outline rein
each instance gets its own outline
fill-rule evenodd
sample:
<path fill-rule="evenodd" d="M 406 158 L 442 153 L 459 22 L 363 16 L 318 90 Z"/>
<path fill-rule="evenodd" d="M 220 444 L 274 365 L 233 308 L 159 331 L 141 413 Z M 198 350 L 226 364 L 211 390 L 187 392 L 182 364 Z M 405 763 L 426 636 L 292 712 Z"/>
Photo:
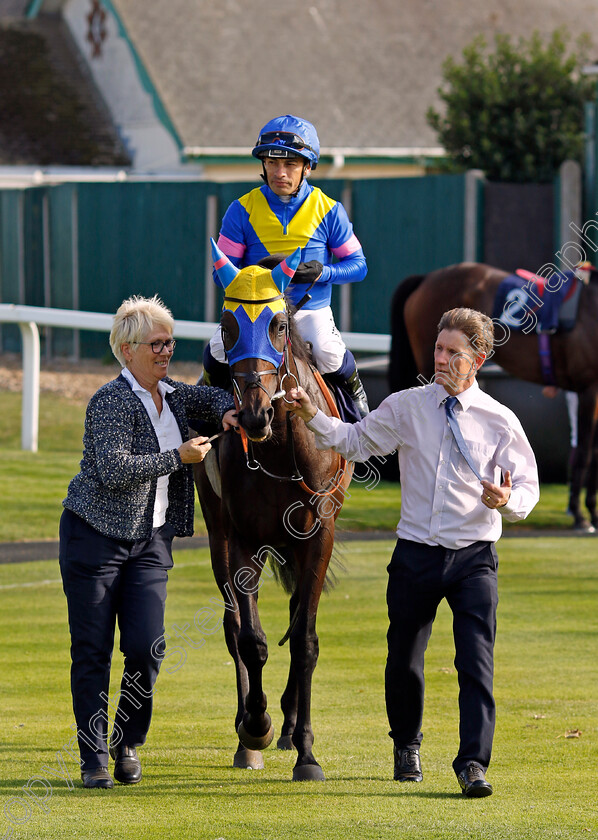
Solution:
<path fill-rule="evenodd" d="M 240 429 L 241 439 L 248 469 L 259 470 L 270 478 L 280 481 L 297 481 L 300 487 L 311 496 L 322 497 L 330 496 L 340 488 L 340 483 L 335 483 L 334 478 L 339 475 L 344 476 L 347 461 L 340 455 L 340 467 L 332 481 L 332 486 L 327 490 L 317 491 L 310 488 L 306 483 L 297 463 L 291 416 L 288 412 L 286 417 L 287 433 L 290 448 L 293 470 L 291 476 L 282 476 L 269 472 L 255 457 L 253 443 L 248 437 L 244 429 Z M 314 367 L 313 372 L 333 417 L 339 418 L 338 409 L 320 373 Z M 292 377 L 299 386 L 298 376 L 289 370 L 288 359 L 288 353 L 291 341 L 287 338 L 283 360 L 277 371 L 273 370 L 259 372 L 272 374 L 276 372 L 279 376 L 282 365 L 284 364 L 285 371 L 280 380 L 280 388 L 287 377 Z M 239 410 L 241 402 L 240 392 L 232 376 L 235 387 L 235 401 Z M 264 391 L 266 390 L 258 380 L 258 384 Z"/>

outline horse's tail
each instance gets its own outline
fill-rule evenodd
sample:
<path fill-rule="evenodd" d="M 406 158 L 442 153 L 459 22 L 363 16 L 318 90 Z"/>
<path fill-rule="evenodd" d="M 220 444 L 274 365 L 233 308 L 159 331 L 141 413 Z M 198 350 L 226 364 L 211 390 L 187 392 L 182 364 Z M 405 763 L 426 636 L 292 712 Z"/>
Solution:
<path fill-rule="evenodd" d="M 414 275 L 406 278 L 400 283 L 393 295 L 391 303 L 391 346 L 388 373 L 388 382 L 391 392 L 403 390 L 418 385 L 417 377 L 418 373 L 404 320 L 404 309 L 407 299 L 419 286 L 424 279 L 424 275 Z"/>
<path fill-rule="evenodd" d="M 296 588 L 298 577 L 298 572 L 292 554 L 286 552 L 284 548 L 280 548 L 276 550 L 276 555 L 274 558 L 271 552 L 269 553 L 270 567 L 276 581 L 288 595 L 292 595 Z"/>
<path fill-rule="evenodd" d="M 275 557 L 269 552 L 269 565 L 275 580 L 288 595 L 292 595 L 296 590 L 299 580 L 300 572 L 294 560 L 292 552 L 287 552 L 283 546 L 274 551 Z M 345 570 L 345 566 L 338 548 L 335 544 L 327 570 L 323 588 L 324 592 L 329 591 L 336 586 L 338 574 Z"/>
<path fill-rule="evenodd" d="M 299 580 L 299 571 L 290 553 L 287 557 L 283 548 L 276 551 L 276 558 L 270 552 L 270 567 L 277 582 L 290 597 L 296 593 Z M 323 592 L 330 592 L 335 586 L 337 581 L 338 573 L 344 572 L 346 568 L 337 545 L 334 544 L 323 587 Z M 281 647 L 287 642 L 296 623 L 298 616 L 298 607 L 291 618 L 288 629 L 278 643 Z"/>

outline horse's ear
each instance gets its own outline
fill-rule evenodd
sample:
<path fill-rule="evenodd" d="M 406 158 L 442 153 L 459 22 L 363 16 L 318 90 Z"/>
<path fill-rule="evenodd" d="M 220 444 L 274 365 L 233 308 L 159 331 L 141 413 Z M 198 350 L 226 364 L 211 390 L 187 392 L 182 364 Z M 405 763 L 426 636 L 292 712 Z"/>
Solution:
<path fill-rule="evenodd" d="M 212 255 L 215 272 L 215 282 L 225 290 L 240 271 L 219 248 L 212 238 L 210 240 L 212 248 Z"/>
<path fill-rule="evenodd" d="M 301 257 L 301 249 L 298 247 L 294 253 L 290 255 L 272 270 L 272 277 L 279 291 L 284 292 L 291 281 L 299 264 Z"/>

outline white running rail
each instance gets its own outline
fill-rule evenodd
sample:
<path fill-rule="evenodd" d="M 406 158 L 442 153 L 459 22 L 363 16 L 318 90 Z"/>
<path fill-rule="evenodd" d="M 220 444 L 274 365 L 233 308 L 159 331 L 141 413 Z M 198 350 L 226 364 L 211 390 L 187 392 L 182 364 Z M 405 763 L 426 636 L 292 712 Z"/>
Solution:
<path fill-rule="evenodd" d="M 110 333 L 114 317 L 110 314 L 9 304 L 0 304 L 0 322 L 18 324 L 21 333 L 23 352 L 23 376 L 21 442 L 22 449 L 34 452 L 38 451 L 39 414 L 40 350 L 39 326 L 46 326 L 105 332 Z M 388 353 L 390 349 L 390 335 L 344 332 L 343 337 L 348 349 L 376 353 Z M 177 339 L 209 340 L 217 329 L 218 323 L 175 320 L 174 333 Z"/>

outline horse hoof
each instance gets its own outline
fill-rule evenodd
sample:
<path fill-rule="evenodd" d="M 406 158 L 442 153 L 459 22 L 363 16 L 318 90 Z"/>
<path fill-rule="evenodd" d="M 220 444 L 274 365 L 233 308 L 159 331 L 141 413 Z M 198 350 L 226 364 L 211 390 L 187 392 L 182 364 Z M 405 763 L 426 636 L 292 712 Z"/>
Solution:
<path fill-rule="evenodd" d="M 262 736 L 254 736 L 247 732 L 242 721 L 238 727 L 237 733 L 241 742 L 246 749 L 254 751 L 259 751 L 267 748 L 272 742 L 274 735 L 274 728 L 272 724 L 266 734 Z"/>
<path fill-rule="evenodd" d="M 233 763 L 234 768 L 259 770 L 264 768 L 264 763 L 262 753 L 258 750 L 254 750 L 242 748 L 235 753 Z"/>
<path fill-rule="evenodd" d="M 292 735 L 281 735 L 277 742 L 277 749 L 282 750 L 293 750 L 294 746 L 292 742 Z"/>
<path fill-rule="evenodd" d="M 325 781 L 325 777 L 321 767 L 317 764 L 306 764 L 308 765 L 294 766 L 292 780 L 295 781 Z"/>

